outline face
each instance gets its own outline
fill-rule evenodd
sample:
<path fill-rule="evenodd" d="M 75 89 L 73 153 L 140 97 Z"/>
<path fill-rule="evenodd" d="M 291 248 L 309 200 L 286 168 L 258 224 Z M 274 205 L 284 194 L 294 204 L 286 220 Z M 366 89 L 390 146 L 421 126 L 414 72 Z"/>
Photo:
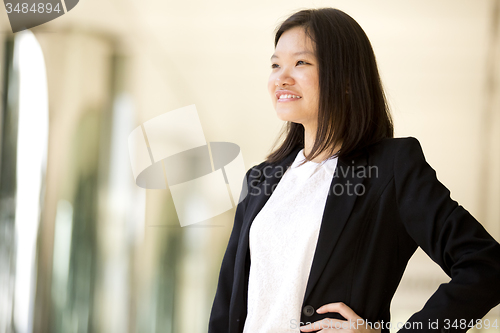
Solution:
<path fill-rule="evenodd" d="M 319 101 L 319 83 L 318 66 L 314 50 L 313 43 L 307 35 L 302 27 L 296 27 L 284 32 L 281 36 L 275 48 L 275 52 L 271 58 L 272 68 L 268 83 L 268 88 L 271 98 L 279 119 L 303 124 L 305 126 L 314 126 L 317 121 L 317 117 Z"/>

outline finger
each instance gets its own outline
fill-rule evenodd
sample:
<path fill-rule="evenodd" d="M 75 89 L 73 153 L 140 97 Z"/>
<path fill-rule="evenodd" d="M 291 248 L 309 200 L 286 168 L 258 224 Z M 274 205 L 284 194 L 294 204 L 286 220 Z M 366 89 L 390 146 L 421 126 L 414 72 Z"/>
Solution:
<path fill-rule="evenodd" d="M 330 312 L 336 312 L 340 314 L 345 318 L 348 320 L 354 320 L 354 321 L 360 318 L 352 309 L 345 304 L 341 302 L 336 302 L 338 303 L 331 303 L 324 305 L 319 308 L 318 308 L 316 312 L 320 314 Z"/>

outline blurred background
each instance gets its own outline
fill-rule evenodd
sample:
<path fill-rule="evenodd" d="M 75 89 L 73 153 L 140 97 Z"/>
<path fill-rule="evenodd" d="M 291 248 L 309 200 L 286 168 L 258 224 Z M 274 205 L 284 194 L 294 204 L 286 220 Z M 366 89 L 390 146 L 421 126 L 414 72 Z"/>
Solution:
<path fill-rule="evenodd" d="M 4 6 L 0 10 L 0 320 L 0 333 L 161 332 L 206 332 L 221 262 L 233 223 L 235 209 L 203 222 L 180 228 L 169 190 L 146 190 L 135 185 L 128 154 L 127 137 L 132 130 L 149 119 L 187 105 L 196 104 L 207 141 L 229 141 L 240 145 L 246 169 L 261 162 L 270 150 L 283 124 L 275 115 L 267 89 L 274 30 L 281 21 L 300 8 L 331 6 L 347 12 L 363 27 L 373 45 L 395 123 L 397 137 L 415 136 L 420 140 L 427 159 L 457 201 L 470 211 L 496 239 L 500 240 L 500 72 L 500 0 L 424 0 L 240 1 L 81 0 L 77 7 L 58 19 L 13 35 Z M 413 256 L 392 304 L 392 322 L 403 322 L 422 306 L 440 284 L 450 279 L 420 250 Z M 500 310 L 497 306 L 485 318 L 500 323 Z M 496 327 L 487 332 L 500 332 Z"/>

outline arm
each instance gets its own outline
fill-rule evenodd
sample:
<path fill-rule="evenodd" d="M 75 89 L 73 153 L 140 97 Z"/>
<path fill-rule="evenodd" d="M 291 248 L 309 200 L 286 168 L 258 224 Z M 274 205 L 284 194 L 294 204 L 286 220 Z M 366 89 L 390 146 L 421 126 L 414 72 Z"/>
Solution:
<path fill-rule="evenodd" d="M 449 190 L 439 182 L 434 171 L 426 162 L 419 142 L 414 138 L 409 138 L 400 147 L 394 162 L 395 185 L 400 217 L 408 233 L 415 241 L 452 279 L 449 283 L 442 284 L 426 303 L 424 307 L 410 318 L 408 322 L 421 322 L 424 330 L 415 330 L 415 332 L 430 331 L 427 323 L 438 321 L 440 329 L 446 328 L 446 319 L 450 325 L 456 320 L 465 319 L 467 325 L 473 320 L 481 319 L 488 311 L 500 302 L 500 246 L 471 214 L 451 199 Z M 450 326 L 450 331 L 466 332 L 468 327 L 456 330 Z M 412 330 L 403 329 L 398 332 L 411 332 Z"/>
<path fill-rule="evenodd" d="M 255 166 L 248 170 L 243 181 L 243 186 L 238 205 L 237 205 L 233 227 L 225 254 L 221 266 L 216 294 L 210 315 L 208 333 L 227 333 L 229 330 L 229 309 L 233 283 L 235 257 L 242 224 L 248 200 L 251 190 L 249 176 L 255 168 Z M 247 195 L 245 191 L 245 185 L 248 191 Z M 241 198 L 246 195 L 244 199 Z"/>

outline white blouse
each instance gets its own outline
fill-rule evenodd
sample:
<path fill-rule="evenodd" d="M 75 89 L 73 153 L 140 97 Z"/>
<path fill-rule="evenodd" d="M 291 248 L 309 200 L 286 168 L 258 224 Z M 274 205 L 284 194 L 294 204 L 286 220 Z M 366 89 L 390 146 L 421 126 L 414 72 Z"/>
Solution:
<path fill-rule="evenodd" d="M 251 261 L 249 277 L 247 315 L 243 333 L 268 333 L 299 332 L 301 308 L 316 246 L 327 196 L 337 163 L 337 158 L 331 158 L 319 163 L 309 161 L 300 166 L 296 166 L 305 159 L 302 149 L 289 169 L 285 172 L 271 196 L 252 222 L 249 235 L 249 242 Z"/>

